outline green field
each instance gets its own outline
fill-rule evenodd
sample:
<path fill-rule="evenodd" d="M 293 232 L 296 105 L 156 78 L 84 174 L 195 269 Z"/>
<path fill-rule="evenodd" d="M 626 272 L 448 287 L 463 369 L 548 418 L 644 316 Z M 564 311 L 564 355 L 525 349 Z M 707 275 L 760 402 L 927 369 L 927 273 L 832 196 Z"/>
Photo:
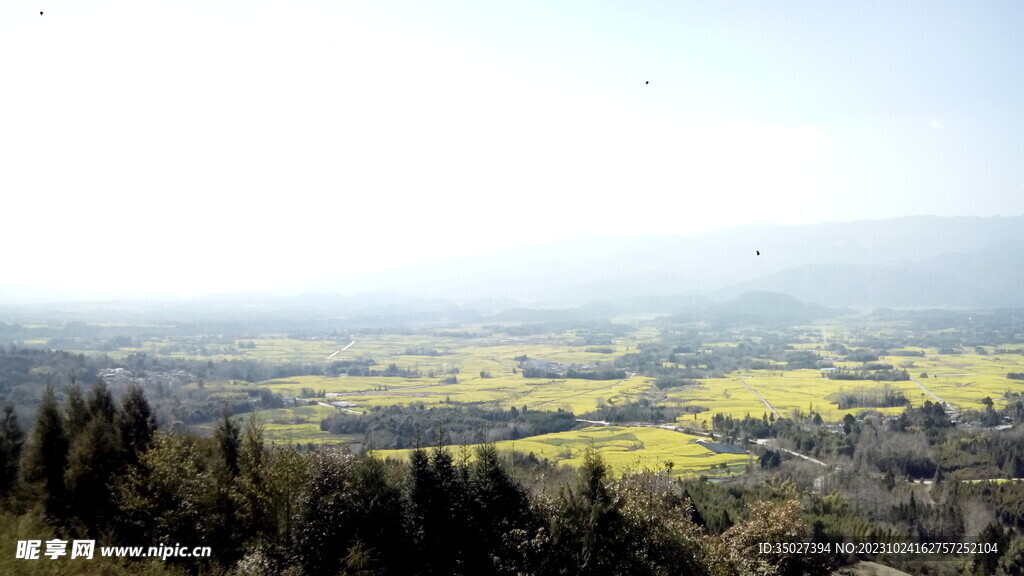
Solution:
<path fill-rule="evenodd" d="M 512 451 L 528 454 L 532 453 L 538 458 L 575 467 L 582 463 L 584 451 L 592 444 L 616 475 L 640 469 L 666 470 L 666 463 L 672 462 L 671 473 L 678 476 L 709 475 L 727 475 L 740 473 L 750 460 L 750 455 L 716 454 L 697 443 L 699 437 L 663 429 L 650 427 L 627 427 L 609 426 L 588 428 L 495 443 L 499 451 Z M 410 450 L 382 450 L 373 452 L 379 456 L 406 459 Z"/>
<path fill-rule="evenodd" d="M 1007 372 L 1024 372 L 1024 356 L 1017 354 L 995 355 L 990 347 L 986 356 L 974 353 L 954 354 L 938 354 L 935 349 L 925 350 L 926 357 L 908 358 L 886 357 L 887 361 L 896 365 L 901 361 L 911 360 L 915 363 L 909 370 L 913 376 L 943 400 L 963 409 L 981 410 L 985 406 L 979 401 L 988 396 L 994 401 L 997 408 L 1005 406 L 1005 402 L 1002 398 L 1007 391 L 1024 392 L 1024 381 L 1006 379 Z M 921 372 L 929 374 L 927 379 L 918 377 Z"/>
<path fill-rule="evenodd" d="M 454 403 L 506 408 L 514 406 L 545 410 L 564 409 L 581 415 L 605 404 L 613 405 L 651 395 L 652 380 L 635 375 L 624 380 L 541 379 L 524 377 L 516 368 L 519 355 L 554 362 L 586 364 L 609 363 L 636 344 L 636 338 L 617 340 L 610 354 L 586 351 L 586 346 L 572 346 L 573 333 L 530 339 L 517 339 L 500 334 L 476 338 L 416 335 L 382 335 L 314 341 L 279 338 L 253 339 L 254 348 L 236 350 L 239 355 L 271 362 L 325 360 L 333 354 L 332 361 L 374 358 L 377 370 L 392 363 L 403 369 L 418 371 L 422 376 L 415 378 L 372 376 L 301 376 L 266 381 L 257 384 L 285 396 L 297 396 L 305 389 L 315 390 L 313 401 L 325 402 L 339 400 L 356 404 L 356 413 L 376 407 L 420 403 L 431 405 Z M 819 370 L 774 371 L 758 370 L 735 372 L 724 378 L 701 379 L 699 386 L 669 389 L 662 402 L 679 407 L 696 406 L 708 409 L 703 414 L 682 416 L 681 423 L 698 428 L 716 412 L 739 418 L 749 415 L 757 417 L 769 410 L 743 383 L 759 393 L 781 416 L 790 417 L 795 411 L 819 413 L 825 421 L 837 421 L 847 414 L 856 415 L 865 408 L 842 410 L 829 398 L 836 393 L 878 391 L 886 387 L 902 392 L 913 406 L 933 399 L 913 382 L 835 381 L 823 378 Z M 1024 372 L 1024 358 L 1019 354 L 939 354 L 933 349 L 924 351 L 925 357 L 884 356 L 880 360 L 905 369 L 942 399 L 961 408 L 982 409 L 981 398 L 990 397 L 1001 407 L 1006 390 L 1024 390 L 1024 383 L 1006 379 L 1007 372 Z M 307 442 L 329 437 L 312 422 L 280 430 L 278 438 Z M 799 342 L 793 347 L 828 355 L 817 343 Z M 887 415 L 901 412 L 901 407 L 872 408 Z M 458 382 L 447 385 L 442 381 L 453 374 Z M 728 342 L 715 342 L 707 346 L 733 346 Z M 837 363 L 855 368 L 858 363 Z M 921 371 L 929 374 L 927 379 L 920 378 Z M 337 351 L 355 341 L 346 351 Z"/>
<path fill-rule="evenodd" d="M 405 368 L 417 367 L 424 371 L 459 365 L 463 371 L 511 369 L 515 364 L 512 358 L 522 355 L 558 362 L 587 364 L 603 361 L 607 362 L 625 353 L 628 347 L 637 343 L 638 335 L 602 347 L 611 347 L 615 351 L 609 354 L 585 351 L 593 346 L 579 345 L 577 336 L 571 332 L 528 338 L 521 338 L 482 331 L 479 337 L 446 336 L 443 332 L 431 334 L 384 334 L 341 336 L 326 338 L 297 339 L 282 335 L 263 335 L 259 337 L 228 340 L 212 337 L 177 340 L 167 338 L 149 337 L 134 347 L 123 347 L 107 353 L 121 359 L 129 354 L 142 352 L 177 358 L 220 360 L 250 359 L 276 363 L 334 361 L 370 356 L 383 364 L 394 362 Z M 410 351 L 429 351 L 437 354 L 405 354 Z M 473 332 L 476 327 L 467 327 L 466 331 Z M 653 337 L 644 333 L 645 338 Z"/>
<path fill-rule="evenodd" d="M 698 407 L 706 410 L 678 418 L 679 424 L 697 430 L 711 428 L 711 419 L 717 412 L 740 419 L 748 415 L 757 418 L 771 411 L 753 392 L 757 392 L 783 417 L 816 412 L 826 421 L 839 421 L 847 414 L 857 415 L 867 408 L 839 409 L 834 400 L 837 394 L 900 391 L 915 407 L 932 398 L 913 381 L 885 382 L 824 379 L 820 370 L 740 370 L 718 378 L 700 379 L 698 385 L 657 391 L 653 379 L 633 374 L 622 380 L 594 380 L 559 378 L 525 378 L 516 357 L 566 364 L 611 365 L 617 357 L 636 350 L 639 343 L 658 339 L 657 331 L 646 329 L 601 345 L 581 345 L 583 338 L 572 332 L 518 338 L 509 335 L 468 328 L 458 334 L 377 334 L 306 340 L 284 337 L 265 337 L 192 347 L 183 342 L 149 341 L 140 349 L 191 358 L 252 359 L 274 364 L 336 362 L 374 359 L 370 370 L 382 371 L 390 365 L 420 374 L 416 377 L 353 376 L 296 376 L 255 383 L 209 382 L 204 386 L 216 397 L 244 394 L 253 387 L 267 388 L 291 401 L 298 396 L 299 405 L 261 412 L 268 441 L 284 443 L 339 443 L 360 438 L 347 438 L 320 431 L 320 421 L 338 409 L 324 404 L 338 400 L 354 404 L 350 411 L 360 413 L 379 407 L 414 404 L 432 405 L 461 404 L 503 409 L 566 410 L 580 415 L 606 405 L 617 405 L 643 399 L 681 409 Z M 632 468 L 665 468 L 665 462 L 672 461 L 675 475 L 740 473 L 748 461 L 748 456 L 716 455 L 695 443 L 696 437 L 657 428 L 612 426 L 577 430 L 498 443 L 499 450 L 513 450 L 570 466 L 580 462 L 582 451 L 592 443 L 618 474 Z M 1007 372 L 1024 372 L 1024 355 L 995 353 L 991 347 L 987 353 L 940 354 L 934 349 L 922 349 L 925 357 L 885 356 L 878 360 L 907 371 L 943 400 L 963 409 L 982 409 L 981 399 L 988 396 L 1001 408 L 1006 390 L 1024 391 L 1024 382 L 1006 379 Z M 824 358 L 834 355 L 816 341 L 792 342 L 792 349 L 812 351 Z M 721 341 L 703 344 L 707 348 L 736 347 L 734 342 Z M 870 408 L 885 414 L 900 414 L 902 407 Z M 835 365 L 857 369 L 862 363 L 835 361 Z M 408 451 L 381 451 L 381 455 L 402 457 Z M 842 339 L 835 331 L 828 337 Z M 444 383 L 454 375 L 456 383 Z"/>
<path fill-rule="evenodd" d="M 271 444 L 339 444 L 349 442 L 350 439 L 320 430 L 320 421 L 335 412 L 334 408 L 315 405 L 272 410 L 262 410 L 255 413 L 261 420 L 264 426 L 264 439 Z M 213 424 L 198 427 L 212 433 Z M 251 415 L 244 415 L 242 419 L 251 417 Z"/>
<path fill-rule="evenodd" d="M 609 363 L 626 352 L 629 343 L 612 345 L 613 353 L 587 352 L 587 346 L 560 345 L 553 342 L 570 341 L 572 335 L 555 335 L 544 341 L 516 341 L 502 335 L 468 340 L 464 338 L 435 338 L 390 335 L 357 340 L 350 348 L 333 356 L 333 361 L 373 358 L 378 364 L 372 368 L 379 370 L 390 364 L 420 373 L 420 378 L 344 376 L 336 377 L 308 376 L 278 379 L 259 383 L 279 394 L 295 396 L 304 388 L 338 396 L 330 398 L 357 404 L 362 409 L 420 402 L 431 405 L 449 402 L 499 407 L 524 406 L 533 409 L 555 410 L 560 409 L 581 413 L 593 410 L 603 403 L 621 402 L 639 395 L 650 388 L 650 379 L 639 377 L 617 380 L 526 378 L 517 369 L 516 357 L 526 356 L 532 359 L 569 364 L 586 364 Z M 447 384 L 442 381 L 453 375 L 458 383 Z M 261 353 L 261 341 L 256 341 L 257 348 L 248 352 Z M 429 354 L 409 354 L 405 352 L 423 350 Z"/>
<path fill-rule="evenodd" d="M 686 416 L 681 421 L 691 424 L 719 413 L 742 419 L 747 414 L 757 417 L 768 411 L 767 406 L 742 384 L 741 380 L 756 391 L 784 417 L 790 417 L 795 409 L 806 415 L 812 411 L 819 413 L 825 421 L 839 421 L 847 414 L 856 415 L 866 408 L 839 409 L 836 403 L 829 400 L 830 395 L 843 392 L 880 391 L 885 387 L 902 392 L 914 407 L 926 401 L 935 401 L 912 381 L 885 382 L 827 380 L 816 370 L 798 370 L 783 372 L 751 371 L 737 373 L 729 378 L 700 380 L 701 386 L 671 390 L 668 395 L 668 403 L 701 406 L 709 409 L 708 413 Z M 1000 407 L 1006 402 L 998 399 L 1008 390 L 1024 390 L 1024 384 L 1005 379 L 1006 369 L 1000 373 L 979 374 L 971 376 L 955 376 L 948 374 L 950 367 L 936 363 L 934 367 L 944 366 L 944 372 L 936 372 L 937 376 L 920 381 L 945 401 L 958 407 L 979 410 L 983 408 L 980 399 L 989 395 Z M 903 407 L 878 407 L 870 409 L 885 414 L 898 414 L 903 411 Z M 1024 370 L 1023 365 L 1015 370 Z"/>

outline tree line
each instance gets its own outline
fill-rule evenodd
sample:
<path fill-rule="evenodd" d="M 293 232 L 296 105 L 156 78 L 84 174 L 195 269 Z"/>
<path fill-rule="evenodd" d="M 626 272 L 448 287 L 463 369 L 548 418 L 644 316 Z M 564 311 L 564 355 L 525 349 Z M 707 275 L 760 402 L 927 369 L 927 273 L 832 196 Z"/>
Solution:
<path fill-rule="evenodd" d="M 89 560 L 105 573 L 192 574 L 424 575 L 495 574 L 667 575 L 672 574 L 739 575 L 762 574 L 765 567 L 780 567 L 787 574 L 826 574 L 830 559 L 788 553 L 760 555 L 752 553 L 758 543 L 811 537 L 799 501 L 752 501 L 743 516 L 716 534 L 697 524 L 692 504 L 664 474 L 646 471 L 615 479 L 594 448 L 587 449 L 575 479 L 550 490 L 533 491 L 510 472 L 507 462 L 490 443 L 458 456 L 442 445 L 414 450 L 406 463 L 326 447 L 304 454 L 288 446 L 266 446 L 262 424 L 252 416 L 243 423 L 225 412 L 210 437 L 158 432 L 142 390 L 134 386 L 117 403 L 101 381 L 87 394 L 70 390 L 63 404 L 48 387 L 30 435 L 26 439 L 12 410 L 5 411 L 1 441 L 3 464 L 2 536 L 15 526 L 31 526 L 41 538 L 96 538 L 99 545 L 144 545 L 164 543 L 212 547 L 214 558 L 171 558 L 166 563 L 107 559 Z M 0 559 L 0 570 L 11 567 L 11 558 Z"/>
<path fill-rule="evenodd" d="M 560 409 L 556 411 L 543 411 L 512 407 L 508 410 L 466 406 L 440 406 L 427 408 L 421 403 L 404 406 L 377 407 L 362 415 L 339 412 L 321 421 L 320 429 L 336 434 L 361 437 L 362 445 L 378 449 L 398 449 L 413 448 L 432 438 L 443 437 L 447 443 L 462 444 L 478 444 L 571 430 L 576 424 L 574 414 Z"/>

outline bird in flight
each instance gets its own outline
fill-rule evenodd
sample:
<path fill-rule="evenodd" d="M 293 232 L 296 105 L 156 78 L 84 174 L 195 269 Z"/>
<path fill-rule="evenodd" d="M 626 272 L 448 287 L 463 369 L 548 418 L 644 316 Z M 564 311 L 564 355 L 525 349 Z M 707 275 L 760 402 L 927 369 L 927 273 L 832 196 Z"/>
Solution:
<path fill-rule="evenodd" d="M 758 249 L 756 252 L 756 255 L 760 256 L 758 255 L 760 255 L 760 251 Z"/>
<path fill-rule="evenodd" d="M 645 84 L 649 84 L 650 82 L 649 81 L 645 81 Z"/>

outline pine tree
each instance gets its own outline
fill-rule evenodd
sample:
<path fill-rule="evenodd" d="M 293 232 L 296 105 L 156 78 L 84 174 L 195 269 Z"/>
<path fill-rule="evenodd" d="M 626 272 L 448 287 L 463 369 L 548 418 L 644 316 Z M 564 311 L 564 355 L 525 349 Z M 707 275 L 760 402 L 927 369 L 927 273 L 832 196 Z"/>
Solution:
<path fill-rule="evenodd" d="M 215 430 L 214 435 L 225 470 L 231 480 L 239 474 L 240 438 L 240 429 L 236 420 L 232 418 L 226 406 L 222 413 L 222 417 Z"/>
<path fill-rule="evenodd" d="M 115 402 L 111 393 L 105 382 L 101 379 L 97 379 L 90 391 L 88 399 L 88 408 L 90 419 L 100 418 L 106 422 L 113 424 L 116 414 L 117 408 Z"/>
<path fill-rule="evenodd" d="M 683 501 L 688 502 L 690 506 L 690 519 L 694 524 L 703 528 L 707 523 L 694 502 L 692 497 L 687 490 L 684 490 L 682 497 Z"/>
<path fill-rule="evenodd" d="M 625 556 L 621 503 L 609 489 L 608 485 L 610 470 L 594 447 L 590 445 L 585 452 L 582 466 L 578 469 L 576 484 L 572 489 L 564 489 L 560 496 L 558 512 L 552 520 L 552 533 L 556 547 L 566 563 L 561 569 L 583 575 L 595 575 L 610 574 L 615 571 L 616 559 Z"/>
<path fill-rule="evenodd" d="M 68 441 L 65 435 L 64 424 L 52 386 L 47 386 L 44 391 L 30 439 L 26 447 L 25 458 L 23 463 L 22 474 L 26 483 L 37 489 L 44 511 L 49 521 L 56 522 L 64 517 L 64 508 L 66 497 L 64 474 L 68 459 Z"/>
<path fill-rule="evenodd" d="M 25 435 L 18 422 L 17 415 L 12 404 L 4 405 L 3 417 L 0 421 L 0 498 L 4 498 L 10 495 L 16 485 L 20 467 L 20 461 L 25 440 Z"/>
<path fill-rule="evenodd" d="M 156 427 L 156 422 L 150 406 L 141 387 L 133 382 L 128 388 L 121 404 L 121 408 L 116 417 L 116 425 L 119 448 L 124 458 L 124 465 L 138 465 L 140 454 L 152 446 Z"/>
<path fill-rule="evenodd" d="M 996 548 L 996 553 L 983 553 L 975 554 L 971 561 L 969 575 L 974 576 L 985 576 L 995 574 L 1000 558 L 1006 551 L 1007 545 L 1010 539 L 1010 535 L 1006 533 L 999 522 L 992 522 L 979 533 L 976 541 L 985 544 L 994 544 Z"/>
<path fill-rule="evenodd" d="M 239 425 L 225 406 L 221 419 L 215 428 L 213 442 L 216 451 L 212 468 L 215 484 L 212 496 L 211 525 L 211 546 L 221 550 L 220 554 L 229 562 L 236 560 L 240 550 L 241 539 L 245 537 L 248 528 L 244 522 L 239 522 L 239 516 L 244 514 L 244 510 L 239 509 L 243 497 L 239 492 L 239 482 L 241 446 L 240 431 Z"/>
<path fill-rule="evenodd" d="M 241 534 L 244 541 L 254 538 L 269 538 L 276 528 L 272 509 L 264 464 L 265 449 L 263 443 L 265 425 L 256 413 L 252 413 L 246 421 L 242 435 L 240 459 L 240 470 L 237 481 L 239 500 L 238 514 Z"/>
<path fill-rule="evenodd" d="M 65 415 L 66 431 L 68 438 L 73 439 L 77 437 L 83 432 L 90 419 L 90 412 L 83 391 L 76 381 L 73 378 L 71 384 L 67 390 L 67 399 L 65 405 Z"/>
<path fill-rule="evenodd" d="M 466 545 L 466 573 L 482 573 L 493 571 L 495 563 L 509 565 L 514 563 L 515 552 L 504 537 L 514 530 L 534 531 L 537 524 L 530 510 L 529 499 L 525 489 L 514 480 L 501 462 L 495 444 L 485 444 L 477 447 L 475 451 L 476 458 L 468 465 L 468 503 L 464 521 Z"/>
<path fill-rule="evenodd" d="M 242 436 L 241 451 L 240 455 L 241 461 L 240 471 L 252 478 L 257 478 L 261 476 L 265 449 L 264 444 L 265 425 L 258 413 L 253 412 L 246 420 Z"/>
<path fill-rule="evenodd" d="M 84 429 L 71 440 L 64 480 L 68 496 L 67 508 L 70 517 L 78 520 L 91 535 L 98 536 L 113 518 L 115 510 L 109 484 L 122 468 L 122 460 L 119 448 L 118 433 L 115 422 L 119 415 L 111 393 L 102 380 L 97 380 L 89 393 L 88 404 L 90 417 Z"/>
<path fill-rule="evenodd" d="M 415 573 L 420 561 L 410 553 L 412 544 L 404 517 L 409 503 L 404 497 L 399 479 L 392 472 L 395 468 L 378 458 L 370 455 L 359 458 L 355 465 L 352 482 L 354 510 L 354 524 L 359 526 L 358 538 L 373 555 L 373 567 L 387 574 L 408 574 Z"/>
<path fill-rule="evenodd" d="M 71 518 L 77 519 L 92 536 L 97 536 L 107 527 L 107 523 L 113 519 L 115 510 L 109 485 L 121 467 L 116 429 L 103 412 L 97 412 L 87 425 L 84 431 L 71 444 L 65 478 L 68 500 L 67 509 Z"/>

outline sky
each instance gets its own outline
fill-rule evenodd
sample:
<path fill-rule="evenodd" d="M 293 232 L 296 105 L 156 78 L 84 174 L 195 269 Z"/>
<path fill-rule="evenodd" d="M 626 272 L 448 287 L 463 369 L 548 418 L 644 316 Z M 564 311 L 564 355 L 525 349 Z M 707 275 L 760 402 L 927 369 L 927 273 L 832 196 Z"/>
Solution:
<path fill-rule="evenodd" d="M 918 215 L 1024 215 L 1024 5 L 1019 2 L 572 2 L 204 1 L 6 0 L 0 6 L 0 294 L 190 295 L 241 290 L 287 290 L 321 278 L 366 274 L 410 263 L 586 235 L 688 234 L 754 224 L 803 224 Z"/>

